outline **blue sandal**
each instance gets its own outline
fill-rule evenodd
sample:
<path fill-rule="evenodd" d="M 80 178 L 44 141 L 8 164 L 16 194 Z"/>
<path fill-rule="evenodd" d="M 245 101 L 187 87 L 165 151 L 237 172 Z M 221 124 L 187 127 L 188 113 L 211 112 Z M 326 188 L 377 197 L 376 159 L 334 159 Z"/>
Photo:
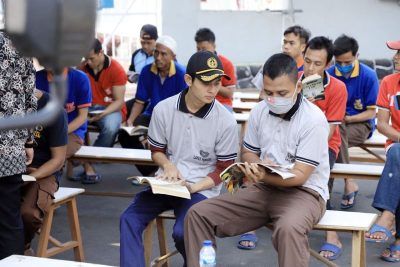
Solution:
<path fill-rule="evenodd" d="M 348 201 L 353 200 L 353 203 L 351 204 L 345 204 L 341 203 L 341 209 L 348 209 L 352 208 L 355 204 L 356 200 L 356 197 L 358 193 L 358 189 L 357 191 L 355 191 L 349 194 L 345 195 L 345 193 L 342 197 L 342 200 L 346 200 Z"/>
<path fill-rule="evenodd" d="M 400 245 L 396 245 L 392 244 L 386 249 L 390 252 L 389 256 L 385 256 L 381 255 L 381 259 L 388 262 L 398 262 L 400 261 L 400 257 L 398 256 L 394 256 L 394 254 L 396 251 L 400 251 Z"/>
<path fill-rule="evenodd" d="M 239 249 L 250 250 L 255 249 L 257 244 L 258 239 L 256 235 L 252 233 L 246 233 L 241 235 L 239 240 L 237 246 Z M 244 241 L 254 242 L 253 243 L 253 245 L 249 246 L 245 246 L 240 243 Z"/>
<path fill-rule="evenodd" d="M 101 181 L 101 176 L 99 174 L 95 174 L 89 175 L 86 174 L 83 178 L 82 180 L 82 184 L 93 184 L 97 183 Z"/>
<path fill-rule="evenodd" d="M 333 254 L 332 256 L 324 257 L 327 259 L 331 261 L 338 259 L 341 255 L 343 251 L 342 248 L 339 247 L 334 244 L 326 242 L 326 243 L 323 244 L 320 249 L 319 252 L 320 254 L 323 250 L 324 251 L 332 252 Z"/>
<path fill-rule="evenodd" d="M 385 234 L 386 238 L 381 239 L 377 239 L 368 237 L 365 237 L 365 240 L 368 242 L 381 243 L 383 243 L 387 241 L 392 237 L 393 233 L 387 228 L 377 224 L 373 224 L 373 225 L 369 231 L 368 231 L 370 235 L 379 232 L 381 232 Z"/>

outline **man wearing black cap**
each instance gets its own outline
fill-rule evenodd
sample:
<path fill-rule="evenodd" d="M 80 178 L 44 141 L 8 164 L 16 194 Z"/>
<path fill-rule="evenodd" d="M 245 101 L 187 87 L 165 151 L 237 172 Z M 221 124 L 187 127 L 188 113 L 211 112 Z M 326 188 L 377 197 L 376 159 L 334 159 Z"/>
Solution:
<path fill-rule="evenodd" d="M 145 266 L 141 236 L 144 229 L 151 220 L 164 211 L 173 209 L 176 219 L 172 234 L 176 247 L 185 259 L 184 234 L 183 226 L 186 213 L 191 206 L 205 199 L 219 195 L 221 187 L 220 172 L 233 163 L 237 155 L 238 143 L 238 134 L 234 117 L 215 98 L 221 85 L 221 77 L 229 78 L 224 72 L 221 62 L 216 55 L 208 51 L 201 51 L 194 54 L 189 60 L 185 76 L 185 80 L 189 88 L 176 95 L 161 101 L 154 109 L 149 128 L 148 137 L 152 153 L 152 159 L 160 166 L 157 174 L 159 179 L 181 183 L 186 186 L 191 194 L 191 200 L 165 195 L 153 194 L 149 187 L 135 196 L 134 201 L 121 216 L 120 225 L 120 250 L 121 254 L 120 263 L 122 267 L 131 266 Z"/>
<path fill-rule="evenodd" d="M 136 50 L 132 55 L 131 61 L 131 65 L 129 67 L 129 71 L 127 72 L 128 80 L 133 83 L 137 81 L 139 73 L 140 74 L 143 67 L 154 62 L 153 54 L 155 49 L 156 41 L 158 37 L 158 32 L 156 27 L 150 24 L 146 24 L 142 26 L 140 33 L 140 38 L 141 48 Z"/>

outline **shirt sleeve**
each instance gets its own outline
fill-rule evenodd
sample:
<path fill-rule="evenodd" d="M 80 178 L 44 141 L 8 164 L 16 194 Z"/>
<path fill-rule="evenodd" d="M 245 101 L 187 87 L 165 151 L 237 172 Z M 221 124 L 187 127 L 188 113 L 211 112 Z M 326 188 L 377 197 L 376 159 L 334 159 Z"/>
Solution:
<path fill-rule="evenodd" d="M 327 104 L 327 108 L 325 114 L 326 117 L 328 121 L 328 123 L 333 124 L 341 124 L 345 116 L 346 111 L 347 95 L 347 91 L 345 85 L 342 83 L 337 83 L 337 87 L 336 85 L 334 89 L 333 87 L 333 92 L 330 100 Z"/>
<path fill-rule="evenodd" d="M 136 94 L 135 99 L 140 101 L 145 102 L 149 99 L 149 93 L 147 90 L 147 86 L 149 78 L 148 75 L 150 75 L 150 71 L 146 66 L 146 68 L 142 70 L 141 74 L 139 76 Z"/>
<path fill-rule="evenodd" d="M 112 62 L 114 68 L 112 81 L 112 85 L 115 86 L 122 86 L 126 85 L 127 81 L 127 76 L 124 70 L 121 65 L 120 65 L 116 62 Z"/>
<path fill-rule="evenodd" d="M 365 90 L 366 88 L 365 94 L 366 92 L 366 102 L 365 104 L 366 108 L 375 108 L 376 106 L 377 97 L 379 88 L 379 84 L 378 79 L 375 72 L 373 72 L 367 82 Z"/>
<path fill-rule="evenodd" d="M 224 77 L 222 79 L 222 85 L 226 87 L 233 86 L 235 86 L 237 81 L 235 71 L 234 65 L 229 61 L 228 60 L 224 63 L 226 64 L 222 67 L 224 67 L 224 71 L 231 79 L 229 80 Z"/>
<path fill-rule="evenodd" d="M 66 145 L 68 141 L 68 130 L 67 115 L 64 109 L 59 115 L 54 123 L 49 126 L 48 134 L 47 139 L 48 137 L 48 141 L 49 147 L 58 147 Z"/>
<path fill-rule="evenodd" d="M 252 152 L 256 154 L 260 154 L 261 152 L 260 144 L 257 136 L 258 132 L 258 128 L 259 126 L 257 121 L 257 117 L 255 111 L 258 109 L 253 109 L 250 114 L 246 131 L 243 143 L 243 147 Z"/>
<path fill-rule="evenodd" d="M 151 146 L 153 152 L 154 151 L 165 151 L 167 146 L 166 131 L 165 133 L 166 126 L 165 128 L 166 123 L 164 120 L 163 111 L 160 107 L 160 105 L 157 105 L 154 109 L 152 115 L 149 127 L 148 134 L 148 141 Z"/>
<path fill-rule="evenodd" d="M 262 69 L 260 69 L 257 73 L 256 75 L 251 81 L 256 88 L 261 91 L 262 89 L 263 91 L 263 78 Z"/>
<path fill-rule="evenodd" d="M 378 108 L 384 110 L 389 111 L 390 107 L 390 98 L 387 96 L 389 95 L 388 92 L 387 80 L 385 79 L 383 79 L 381 83 L 378 96 L 377 103 Z"/>
<path fill-rule="evenodd" d="M 319 162 L 322 157 L 322 153 L 326 153 L 328 150 L 328 139 L 329 131 L 328 127 L 324 127 L 323 125 L 316 125 L 305 130 L 305 131 L 299 139 L 300 140 L 297 146 L 296 157 L 296 161 L 299 162 L 316 167 L 319 165 Z"/>
<path fill-rule="evenodd" d="M 85 75 L 80 75 L 79 77 L 79 81 L 78 88 L 76 88 L 77 96 L 77 101 L 76 106 L 79 108 L 83 108 L 91 106 L 92 96 L 91 91 L 89 78 Z"/>
<path fill-rule="evenodd" d="M 35 86 L 35 72 L 32 61 L 31 60 L 26 58 L 25 60 L 26 66 L 24 73 L 22 73 L 22 87 L 26 90 L 24 95 L 25 99 L 26 107 L 25 105 L 26 110 L 26 114 L 31 114 L 37 111 L 37 99 L 34 94 Z M 29 141 L 34 139 L 33 134 L 33 129 L 29 129 L 28 132 L 29 136 L 28 137 Z"/>

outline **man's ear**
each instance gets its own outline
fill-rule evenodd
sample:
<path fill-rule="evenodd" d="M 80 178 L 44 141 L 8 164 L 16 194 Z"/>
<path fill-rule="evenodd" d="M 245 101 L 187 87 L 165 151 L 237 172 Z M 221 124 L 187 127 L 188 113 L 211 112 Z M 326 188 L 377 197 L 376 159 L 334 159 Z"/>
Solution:
<path fill-rule="evenodd" d="M 299 94 L 302 90 L 302 83 L 300 79 L 299 79 L 296 84 L 296 90 Z"/>
<path fill-rule="evenodd" d="M 189 87 L 192 86 L 193 80 L 191 76 L 187 74 L 185 74 L 184 77 L 184 79 L 186 83 Z"/>
<path fill-rule="evenodd" d="M 301 43 L 300 48 L 301 46 L 301 50 L 303 56 L 304 55 L 306 46 L 308 44 L 304 43 Z"/>

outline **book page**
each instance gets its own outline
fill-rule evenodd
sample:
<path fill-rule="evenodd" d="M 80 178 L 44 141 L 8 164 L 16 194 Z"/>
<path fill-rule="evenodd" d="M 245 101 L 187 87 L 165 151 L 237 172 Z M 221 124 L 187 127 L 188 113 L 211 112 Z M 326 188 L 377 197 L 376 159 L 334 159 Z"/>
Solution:
<path fill-rule="evenodd" d="M 262 166 L 270 170 L 272 172 L 270 173 L 275 173 L 282 177 L 284 179 L 292 178 L 296 176 L 292 173 L 290 171 L 292 167 L 293 166 L 285 166 L 275 165 L 259 164 Z"/>
<path fill-rule="evenodd" d="M 33 176 L 25 174 L 22 175 L 22 180 L 25 182 L 32 181 L 36 181 L 36 178 Z"/>
<path fill-rule="evenodd" d="M 184 198 L 191 199 L 191 196 L 189 191 L 186 186 L 181 185 L 180 182 L 177 182 L 173 183 L 159 179 L 155 177 L 135 176 L 131 177 L 126 178 L 128 179 L 135 179 L 139 181 L 139 183 L 144 184 L 142 183 L 147 183 L 151 186 L 153 194 L 163 194 Z"/>
<path fill-rule="evenodd" d="M 321 100 L 325 99 L 324 91 L 324 87 L 322 77 L 317 74 L 315 74 L 310 76 L 303 79 L 302 82 L 302 93 L 304 97 L 308 98 L 312 98 L 315 100 Z"/>
<path fill-rule="evenodd" d="M 134 136 L 147 134 L 148 130 L 148 127 L 143 126 L 139 125 L 140 126 L 122 126 L 119 128 L 127 132 L 129 135 Z"/>

